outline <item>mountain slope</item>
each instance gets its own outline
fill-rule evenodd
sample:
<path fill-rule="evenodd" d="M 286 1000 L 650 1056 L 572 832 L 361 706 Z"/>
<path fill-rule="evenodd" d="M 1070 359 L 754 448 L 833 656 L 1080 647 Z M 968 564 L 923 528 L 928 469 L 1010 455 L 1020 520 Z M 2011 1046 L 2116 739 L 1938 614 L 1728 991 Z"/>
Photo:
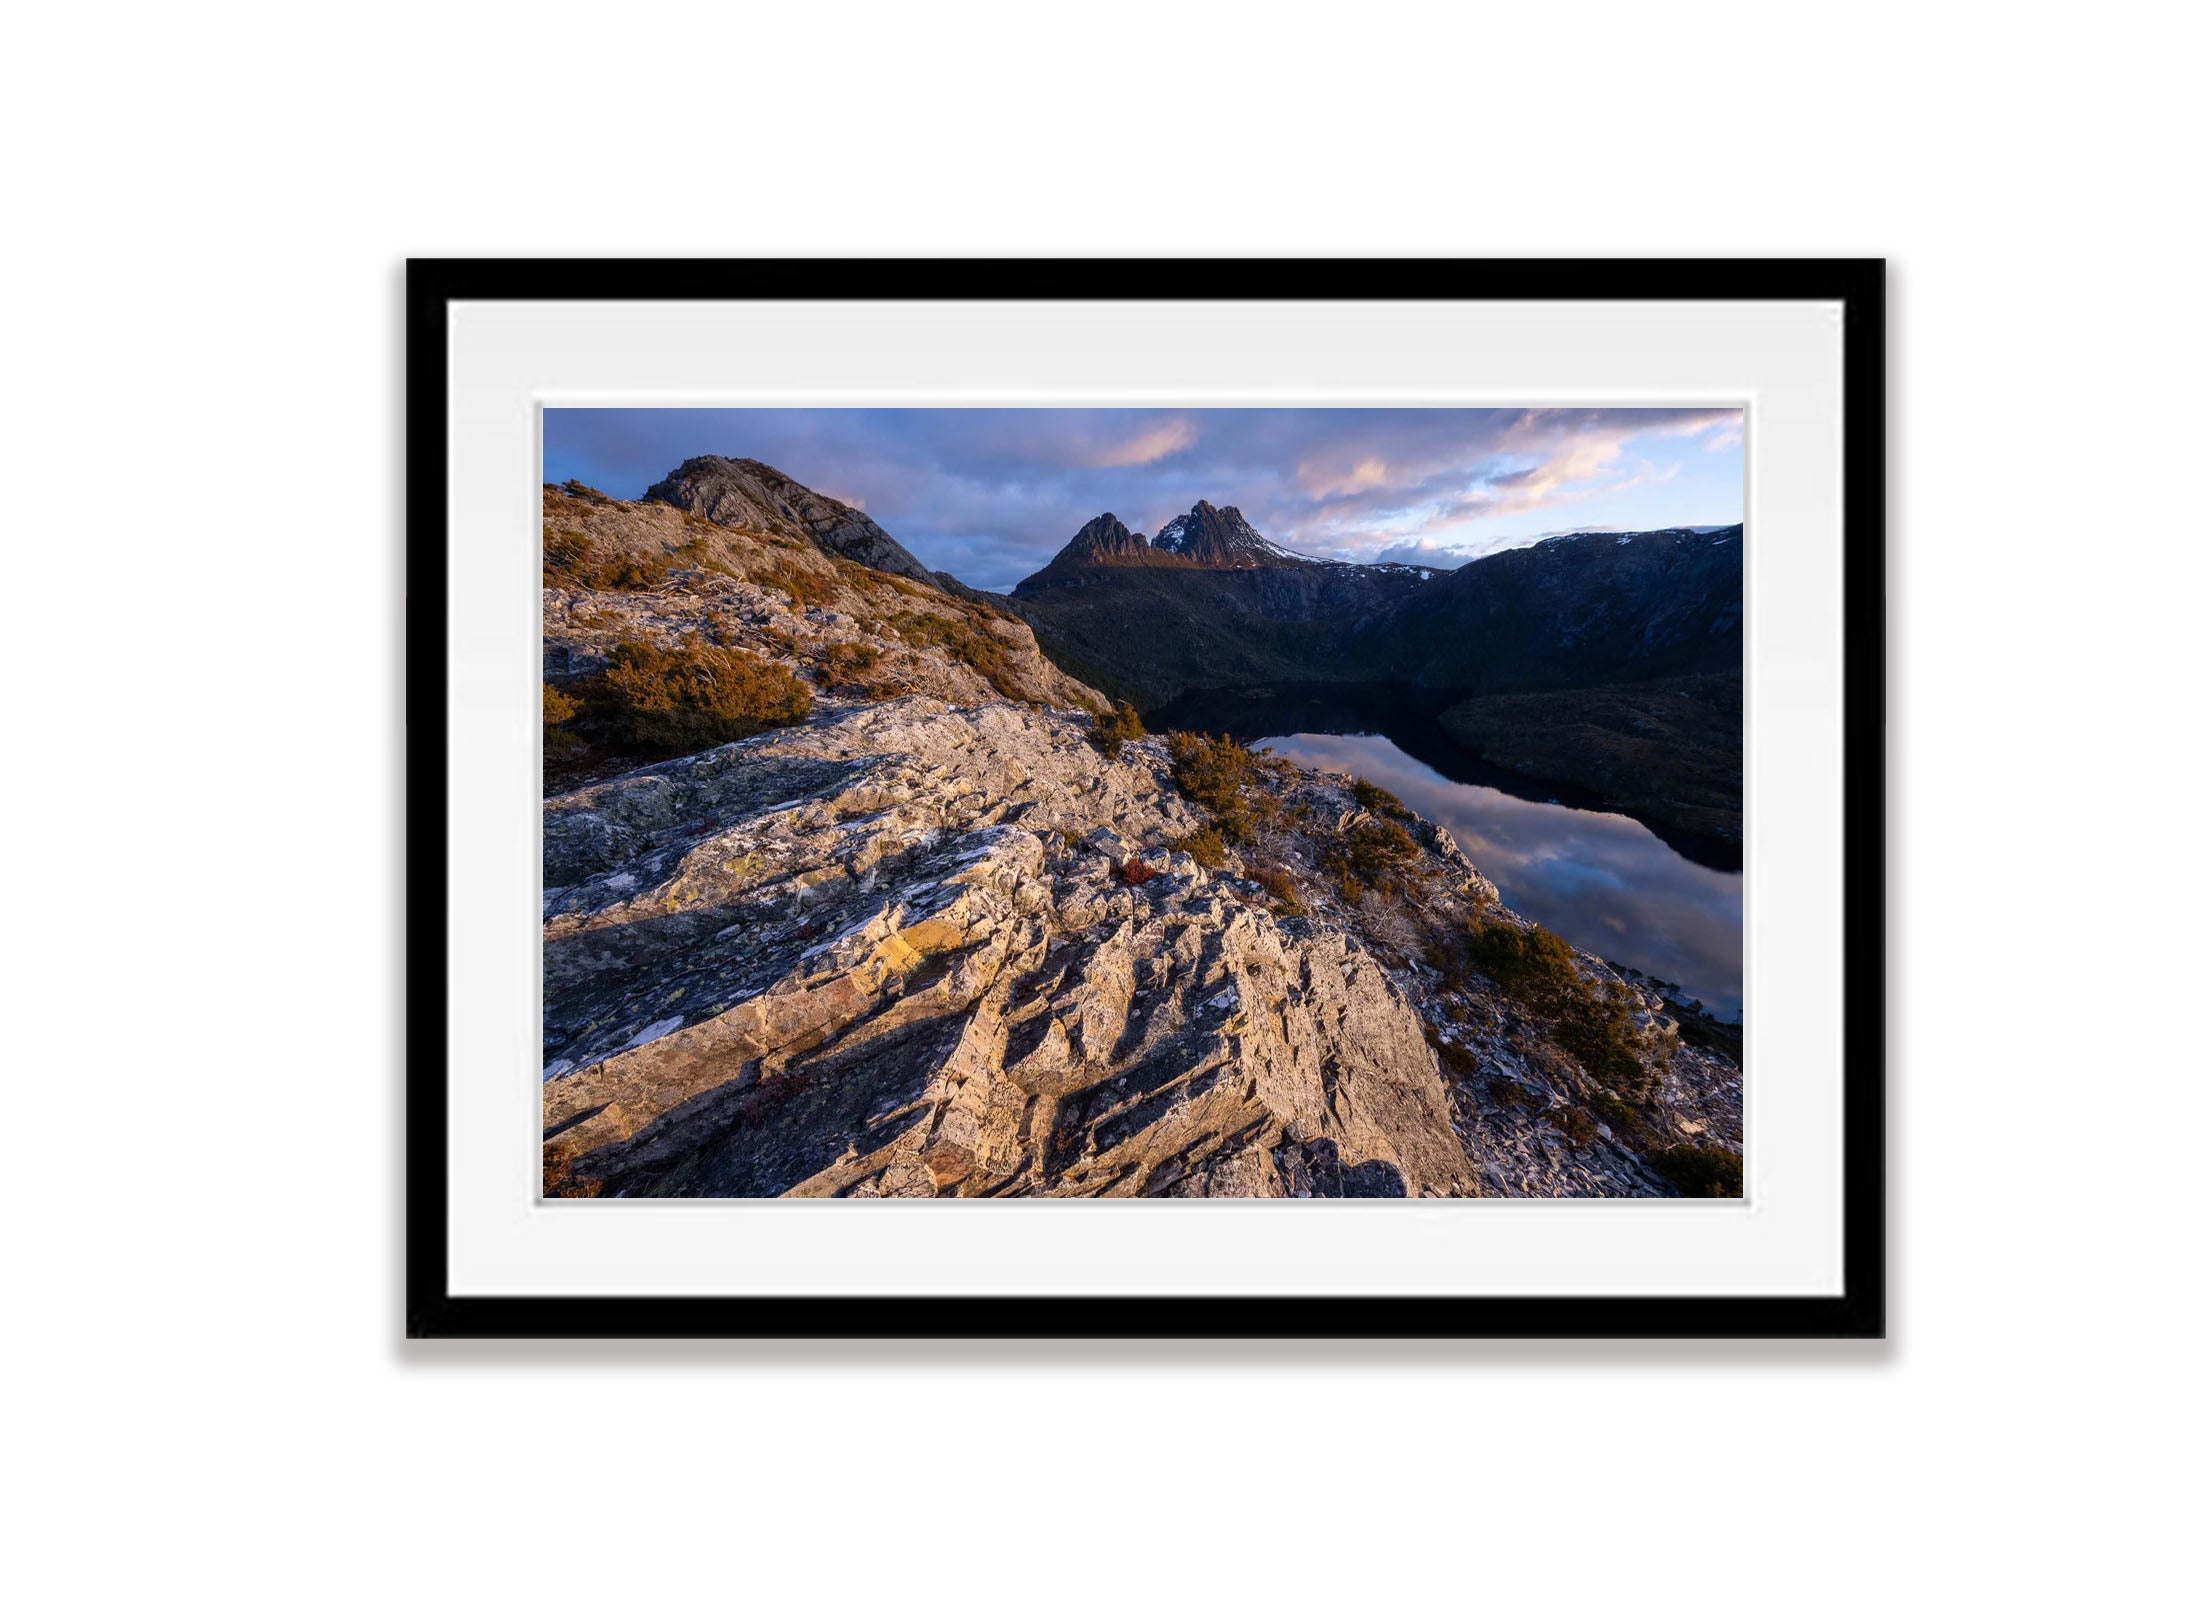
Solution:
<path fill-rule="evenodd" d="M 1508 771 L 1626 799 L 1632 812 L 1654 827 L 1740 847 L 1743 797 L 1743 686 L 1740 672 L 1619 683 L 1591 688 L 1508 693 L 1467 698 L 1444 710 L 1437 722 L 1456 745 Z"/>
<path fill-rule="evenodd" d="M 1368 676 L 1364 665 L 1380 656 L 1382 621 L 1422 579 L 1412 569 L 1380 568 L 1343 563 L 1292 563 L 1240 569 L 1123 566 L 1038 585 L 1031 581 L 998 602 L 1028 622 L 1052 657 L 1087 681 L 1150 708 L 1191 690 Z"/>
<path fill-rule="evenodd" d="M 1421 569 L 1319 560 L 1284 548 L 1258 534 L 1235 506 L 1218 508 L 1203 499 L 1148 541 L 1108 512 L 1091 520 L 1041 569 L 1000 602 L 1029 621 L 1051 654 L 1094 683 L 1150 707 L 1192 690 L 1305 679 L 1307 661 L 1355 660 L 1370 653 L 1369 628 L 1421 580 Z"/>
<path fill-rule="evenodd" d="M 1045 647 L 1085 678 L 1151 708 L 1190 690 L 1287 682 L 1397 682 L 1465 694 L 1567 688 L 1735 670 L 1740 666 L 1742 529 L 1575 535 L 1491 556 L 1446 574 L 1425 568 L 1318 561 L 1281 551 L 1234 517 L 1203 503 L 1149 546 L 1111 515 L 1087 524 L 1056 558 L 1002 602 L 1029 622 Z"/>
<path fill-rule="evenodd" d="M 940 580 L 875 522 L 855 508 L 815 492 L 768 465 L 751 459 L 706 456 L 690 459 L 645 492 L 644 500 L 665 502 L 722 526 L 754 532 L 799 532 L 829 554 L 842 555 L 867 567 L 939 586 Z"/>
<path fill-rule="evenodd" d="M 636 744 L 630 724 L 589 687 L 603 688 L 620 652 L 649 657 L 631 667 L 681 673 L 692 666 L 677 655 L 691 646 L 735 651 L 755 661 L 781 664 L 820 693 L 872 698 L 914 692 L 966 707 L 997 699 L 1083 709 L 1100 704 L 1092 690 L 1063 674 L 1040 650 L 1028 627 L 992 606 L 822 551 L 803 529 L 727 526 L 661 501 L 623 502 L 571 483 L 543 490 L 544 570 L 543 639 L 546 686 L 573 705 L 546 734 L 546 760 L 553 789 L 601 778 L 665 753 L 662 745 Z M 657 702 L 678 685 L 637 683 L 644 719 L 660 725 L 671 715 Z M 720 660 L 706 669 L 723 675 L 733 669 Z"/>
<path fill-rule="evenodd" d="M 1743 529 L 1737 526 L 1705 532 L 1677 529 L 1646 533 L 1576 534 L 1485 557 L 1408 593 L 1384 626 L 1386 650 L 1360 666 L 1380 677 L 1478 694 L 1581 687 L 1741 669 Z"/>

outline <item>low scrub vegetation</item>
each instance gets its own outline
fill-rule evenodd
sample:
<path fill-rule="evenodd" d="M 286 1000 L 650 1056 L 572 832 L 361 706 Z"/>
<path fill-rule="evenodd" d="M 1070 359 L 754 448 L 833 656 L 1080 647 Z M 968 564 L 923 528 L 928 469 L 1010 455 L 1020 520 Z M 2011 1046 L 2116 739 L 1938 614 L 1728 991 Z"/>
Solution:
<path fill-rule="evenodd" d="M 544 536 L 544 571 L 546 584 L 588 558 L 594 546 L 586 534 L 577 530 L 546 528 Z"/>
<path fill-rule="evenodd" d="M 1296 881 L 1288 871 L 1279 866 L 1262 864 L 1253 867 L 1248 875 L 1274 899 L 1277 914 L 1289 917 L 1305 915 L 1305 907 L 1298 894 Z"/>
<path fill-rule="evenodd" d="M 1743 1194 L 1743 1161 L 1740 1155 L 1716 1146 L 1669 1145 L 1652 1152 L 1653 1165 L 1685 1196 L 1700 1198 L 1740 1198 Z"/>
<path fill-rule="evenodd" d="M 1425 957 L 1428 932 L 1426 922 L 1401 895 L 1378 890 L 1355 890 L 1361 896 L 1355 902 L 1340 884 L 1340 897 L 1359 907 L 1357 923 L 1362 936 L 1392 964 L 1418 962 Z"/>
<path fill-rule="evenodd" d="M 651 589 L 663 582 L 673 569 L 673 562 L 665 556 L 635 556 L 622 554 L 606 558 L 587 572 L 583 580 L 586 587 L 602 590 L 638 591 Z"/>
<path fill-rule="evenodd" d="M 1596 1120 L 1588 1108 L 1578 1104 L 1568 1104 L 1551 1113 L 1551 1119 L 1571 1148 L 1578 1150 L 1589 1144 L 1596 1134 Z"/>
<path fill-rule="evenodd" d="M 673 561 L 667 556 L 636 556 L 617 552 L 598 558 L 592 540 L 584 533 L 569 529 L 545 529 L 543 580 L 546 586 L 567 589 L 644 591 L 661 583 L 673 568 Z"/>
<path fill-rule="evenodd" d="M 818 571 L 805 563 L 788 557 L 776 557 L 755 567 L 752 582 L 779 590 L 799 607 L 827 606 L 841 594 L 841 587 L 830 574 Z"/>
<path fill-rule="evenodd" d="M 543 1198 L 593 1198 L 601 1195 L 602 1183 L 600 1179 L 576 1178 L 572 1172 L 572 1158 L 568 1155 L 545 1152 L 543 1159 Z"/>
<path fill-rule="evenodd" d="M 546 682 L 543 687 L 543 718 L 546 759 L 553 755 L 562 757 L 581 748 L 584 742 L 567 726 L 582 710 L 582 702 Z"/>
<path fill-rule="evenodd" d="M 1340 895 L 1347 904 L 1357 905 L 1369 890 L 1392 895 L 1408 887 L 1418 875 L 1419 845 L 1402 824 L 1384 817 L 1351 829 L 1325 852 L 1322 863 L 1338 881 Z"/>
<path fill-rule="evenodd" d="M 876 646 L 852 641 L 837 641 L 828 645 L 813 662 L 813 672 L 820 687 L 831 689 L 855 689 L 864 691 L 874 698 L 881 698 L 892 691 L 874 676 L 882 652 Z"/>
<path fill-rule="evenodd" d="M 1202 867 L 1210 871 L 1218 870 L 1225 864 L 1226 844 L 1222 835 L 1212 826 L 1203 827 L 1169 841 L 1170 849 L 1187 853 Z"/>
<path fill-rule="evenodd" d="M 1567 996 L 1580 985 L 1573 950 L 1562 938 L 1540 926 L 1518 927 L 1507 923 L 1491 922 L 1468 934 L 1468 948 L 1478 965 L 1510 993 L 1540 1009 Z"/>
<path fill-rule="evenodd" d="M 741 575 L 723 560 L 711 554 L 712 544 L 702 534 L 692 536 L 676 548 L 672 553 L 690 566 L 738 581 Z M 689 515 L 690 523 L 695 520 Z"/>
<path fill-rule="evenodd" d="M 1479 1064 L 1473 1052 L 1462 1042 L 1444 1036 L 1442 1032 L 1432 1025 L 1424 1023 L 1425 1037 L 1442 1070 L 1450 1076 L 1463 1082 L 1470 1081 L 1478 1070 Z"/>
<path fill-rule="evenodd" d="M 1610 1128 L 1623 1133 L 1631 1131 L 1638 1125 L 1641 1117 L 1634 1107 L 1607 1092 L 1593 1097 L 1590 1103 L 1597 1114 Z"/>
<path fill-rule="evenodd" d="M 904 612 L 890 619 L 890 625 L 904 641 L 917 646 L 939 649 L 975 672 L 1005 698 L 1024 703 L 1028 698 L 1016 680 L 1012 654 L 1004 642 L 981 623 L 966 616 L 953 616 L 932 612 Z"/>
<path fill-rule="evenodd" d="M 1133 887 L 1143 885 L 1157 876 L 1157 870 L 1136 858 L 1129 858 L 1118 864 L 1116 872 L 1123 882 Z"/>
<path fill-rule="evenodd" d="M 1551 1038 L 1597 1079 L 1626 1088 L 1646 1088 L 1658 1065 L 1634 1025 L 1630 1006 L 1603 986 L 1581 976 L 1572 948 L 1559 936 L 1540 926 L 1519 927 L 1494 921 L 1468 934 L 1467 947 L 1473 962 L 1516 999 L 1549 1023 Z"/>
<path fill-rule="evenodd" d="M 811 707 L 810 690 L 785 667 L 739 650 L 709 644 L 692 634 L 670 648 L 646 639 L 629 637 L 613 645 L 606 670 L 575 685 L 589 737 L 615 748 L 655 754 L 677 754 L 708 748 L 802 720 Z"/>
<path fill-rule="evenodd" d="M 1481 1086 L 1492 1104 L 1502 1109 L 1520 1106 L 1528 1096 L 1526 1090 L 1511 1076 L 1497 1072 L 1492 1072 L 1481 1078 Z"/>
<path fill-rule="evenodd" d="M 1391 792 L 1365 780 L 1354 778 L 1350 792 L 1355 803 L 1369 811 L 1399 822 L 1408 821 L 1412 815 L 1406 806 Z"/>
<path fill-rule="evenodd" d="M 1250 843 L 1273 817 L 1274 801 L 1267 793 L 1249 788 L 1260 771 L 1259 757 L 1227 735 L 1215 738 L 1179 731 L 1167 737 L 1174 778 L 1181 792 L 1214 813 L 1217 825 L 1227 839 L 1240 845 Z"/>
<path fill-rule="evenodd" d="M 850 561 L 845 563 L 847 579 L 867 595 L 885 591 L 913 598 L 938 598 L 938 592 L 927 585 Z"/>
<path fill-rule="evenodd" d="M 1125 742 L 1145 737 L 1147 731 L 1135 706 L 1125 702 L 1117 707 L 1095 711 L 1090 737 L 1093 744 L 1108 759 L 1118 759 Z"/>

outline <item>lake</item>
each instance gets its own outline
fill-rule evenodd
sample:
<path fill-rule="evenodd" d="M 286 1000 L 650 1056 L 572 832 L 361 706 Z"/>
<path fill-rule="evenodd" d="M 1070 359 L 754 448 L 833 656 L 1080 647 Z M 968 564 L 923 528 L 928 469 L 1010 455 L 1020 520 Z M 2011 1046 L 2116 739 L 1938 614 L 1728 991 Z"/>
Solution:
<path fill-rule="evenodd" d="M 1513 910 L 1605 960 L 1665 979 L 1724 1020 L 1738 1019 L 1742 1002 L 1742 874 L 1730 853 L 1704 841 L 1662 839 L 1642 822 L 1473 760 L 1435 730 L 1431 710 L 1407 696 L 1360 690 L 1274 691 L 1254 699 L 1206 693 L 1164 708 L 1151 719 L 1155 726 L 1232 734 L 1313 768 L 1352 774 L 1391 790 L 1410 808 L 1443 826 Z M 1434 755 L 1446 768 L 1441 771 L 1421 756 Z"/>

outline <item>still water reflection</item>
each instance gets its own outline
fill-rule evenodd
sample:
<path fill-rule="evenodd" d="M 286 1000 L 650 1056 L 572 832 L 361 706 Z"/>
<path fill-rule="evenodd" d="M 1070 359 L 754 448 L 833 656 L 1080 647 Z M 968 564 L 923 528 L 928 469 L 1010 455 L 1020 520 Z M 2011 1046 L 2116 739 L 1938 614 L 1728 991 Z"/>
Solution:
<path fill-rule="evenodd" d="M 1395 792 L 1409 807 L 1445 827 L 1513 909 L 1604 959 L 1667 979 L 1723 1018 L 1736 1019 L 1742 1004 L 1742 874 L 1688 859 L 1631 817 L 1510 795 L 1497 788 L 1449 779 L 1379 734 L 1300 733 L 1259 739 L 1258 744 L 1309 766 L 1357 775 Z"/>

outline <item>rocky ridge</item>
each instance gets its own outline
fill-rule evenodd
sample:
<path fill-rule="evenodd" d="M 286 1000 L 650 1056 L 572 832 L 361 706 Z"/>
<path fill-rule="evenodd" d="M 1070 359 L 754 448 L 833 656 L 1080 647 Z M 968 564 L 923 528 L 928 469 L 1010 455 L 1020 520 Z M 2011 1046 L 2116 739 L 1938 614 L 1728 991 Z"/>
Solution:
<path fill-rule="evenodd" d="M 665 502 L 716 524 L 742 531 L 775 533 L 800 532 L 827 554 L 844 556 L 870 568 L 938 586 L 942 581 L 869 517 L 853 507 L 812 490 L 766 464 L 751 459 L 708 456 L 690 459 L 645 492 L 644 500 Z"/>
<path fill-rule="evenodd" d="M 1104 698 L 1055 667 L 1024 624 L 980 601 L 819 549 L 805 529 L 725 526 L 662 501 L 620 502 L 573 484 L 544 489 L 545 577 L 543 612 L 545 680 L 552 687 L 574 687 L 601 673 L 617 643 L 635 638 L 670 646 L 692 635 L 791 665 L 803 678 L 844 677 L 843 689 L 872 699 L 912 692 L 960 706 L 998 700 L 1080 709 L 1100 707 Z M 607 757 L 573 768 L 590 776 L 634 761 Z"/>
<path fill-rule="evenodd" d="M 1446 1088 L 1414 1010 L 1367 952 L 1338 929 L 1293 934 L 1182 852 L 1140 842 L 1194 822 L 1150 743 L 1122 761 L 1102 761 L 1070 716 L 1001 706 L 962 710 L 918 699 L 845 711 L 813 726 L 666 765 L 554 801 L 545 819 L 551 887 L 546 890 L 546 1156 L 573 1180 L 612 1193 L 805 1194 L 1473 1194 L 1481 1188 L 1450 1120 Z"/>

